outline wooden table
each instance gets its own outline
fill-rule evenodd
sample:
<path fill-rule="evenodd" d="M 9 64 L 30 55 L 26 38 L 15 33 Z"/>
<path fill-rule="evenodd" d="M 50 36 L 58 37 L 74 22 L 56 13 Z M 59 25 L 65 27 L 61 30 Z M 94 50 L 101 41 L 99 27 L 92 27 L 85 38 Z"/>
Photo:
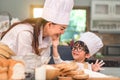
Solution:
<path fill-rule="evenodd" d="M 120 78 L 116 77 L 111 77 L 109 78 L 90 78 L 86 80 L 120 80 Z"/>
<path fill-rule="evenodd" d="M 120 78 L 116 77 L 112 77 L 104 78 L 95 78 L 83 79 L 73 79 L 69 77 L 68 78 L 60 79 L 55 79 L 58 80 L 120 80 Z"/>

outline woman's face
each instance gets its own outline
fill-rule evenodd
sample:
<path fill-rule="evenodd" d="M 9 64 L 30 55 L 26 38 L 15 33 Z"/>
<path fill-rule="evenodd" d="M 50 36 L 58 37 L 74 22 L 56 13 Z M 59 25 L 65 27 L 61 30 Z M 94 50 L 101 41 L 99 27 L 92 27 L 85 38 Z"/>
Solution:
<path fill-rule="evenodd" d="M 60 35 L 64 33 L 64 32 L 67 27 L 67 25 L 56 24 L 51 22 L 48 22 L 46 30 L 47 35 L 53 38 L 53 39 L 57 39 L 56 38 L 60 37 Z"/>

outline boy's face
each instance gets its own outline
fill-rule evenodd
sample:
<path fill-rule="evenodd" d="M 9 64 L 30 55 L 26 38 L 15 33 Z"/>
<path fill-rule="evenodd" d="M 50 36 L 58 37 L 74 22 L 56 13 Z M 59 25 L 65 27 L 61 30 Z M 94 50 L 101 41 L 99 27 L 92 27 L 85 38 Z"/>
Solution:
<path fill-rule="evenodd" d="M 80 62 L 84 62 L 85 60 L 85 59 L 90 57 L 89 51 L 87 51 L 86 46 L 83 42 L 75 42 L 73 47 L 72 50 L 72 55 L 75 61 Z"/>

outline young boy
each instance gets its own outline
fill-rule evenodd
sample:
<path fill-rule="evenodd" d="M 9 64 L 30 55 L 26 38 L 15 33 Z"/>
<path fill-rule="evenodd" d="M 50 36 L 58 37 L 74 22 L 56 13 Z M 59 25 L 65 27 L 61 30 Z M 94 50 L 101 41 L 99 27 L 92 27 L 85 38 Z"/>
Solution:
<path fill-rule="evenodd" d="M 80 70 L 83 69 L 88 69 L 94 71 L 98 71 L 102 69 L 101 66 L 105 65 L 104 64 L 103 60 L 100 61 L 96 60 L 95 64 L 88 64 L 90 63 L 86 62 L 86 58 L 87 59 L 94 55 L 99 49 L 103 47 L 103 44 L 101 39 L 95 34 L 91 32 L 87 32 L 83 33 L 80 37 L 80 40 L 76 41 L 73 46 L 72 49 L 72 55 L 75 62 L 77 62 L 77 66 L 78 65 Z M 59 43 L 59 39 L 54 41 L 53 42 L 53 57 L 56 64 L 58 63 L 65 62 L 72 62 L 70 61 L 63 61 L 60 57 L 58 52 L 57 47 Z"/>

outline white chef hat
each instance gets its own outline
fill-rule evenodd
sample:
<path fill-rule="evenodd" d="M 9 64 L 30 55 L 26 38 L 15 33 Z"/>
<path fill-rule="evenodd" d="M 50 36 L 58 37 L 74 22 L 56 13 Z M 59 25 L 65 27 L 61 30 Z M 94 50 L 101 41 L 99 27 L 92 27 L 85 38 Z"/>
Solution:
<path fill-rule="evenodd" d="M 47 20 L 48 21 L 50 21 L 54 23 L 68 25 L 70 16 L 70 11 L 72 10 L 74 3 L 74 1 L 72 0 L 45 0 L 44 8 L 43 9 L 43 13 L 41 17 Z"/>
<path fill-rule="evenodd" d="M 81 41 L 83 41 L 87 46 L 89 50 L 89 52 L 91 56 L 95 54 L 99 49 L 103 47 L 103 43 L 101 39 L 95 34 L 91 32 L 86 32 L 82 34 L 81 33 L 80 40 Z"/>

